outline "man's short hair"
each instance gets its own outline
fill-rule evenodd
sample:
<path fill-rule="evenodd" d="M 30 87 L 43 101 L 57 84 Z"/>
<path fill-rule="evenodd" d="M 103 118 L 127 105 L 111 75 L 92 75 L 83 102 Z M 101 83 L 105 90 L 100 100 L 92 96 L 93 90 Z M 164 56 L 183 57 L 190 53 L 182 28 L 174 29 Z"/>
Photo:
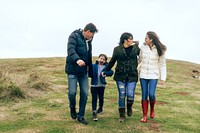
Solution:
<path fill-rule="evenodd" d="M 84 31 L 88 31 L 88 30 L 93 33 L 97 33 L 98 31 L 96 27 L 93 23 L 90 23 L 86 25 L 84 29 Z"/>

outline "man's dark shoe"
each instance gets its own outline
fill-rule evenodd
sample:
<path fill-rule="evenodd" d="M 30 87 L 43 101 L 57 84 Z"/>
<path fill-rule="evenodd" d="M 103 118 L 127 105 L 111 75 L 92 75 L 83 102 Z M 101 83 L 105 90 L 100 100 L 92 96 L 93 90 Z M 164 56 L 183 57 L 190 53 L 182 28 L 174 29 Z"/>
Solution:
<path fill-rule="evenodd" d="M 103 113 L 103 109 L 102 108 L 98 108 L 97 113 L 98 114 L 102 114 Z"/>
<path fill-rule="evenodd" d="M 88 125 L 88 121 L 87 121 L 83 118 L 78 117 L 77 120 L 81 123 L 85 125 Z"/>
<path fill-rule="evenodd" d="M 72 119 L 76 119 L 77 117 L 76 108 L 70 108 L 70 114 Z"/>

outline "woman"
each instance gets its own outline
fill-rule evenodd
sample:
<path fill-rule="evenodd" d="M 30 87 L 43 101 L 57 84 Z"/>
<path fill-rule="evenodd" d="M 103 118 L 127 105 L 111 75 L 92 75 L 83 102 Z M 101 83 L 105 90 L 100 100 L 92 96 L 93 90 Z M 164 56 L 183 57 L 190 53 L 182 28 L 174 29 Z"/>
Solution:
<path fill-rule="evenodd" d="M 150 106 L 150 117 L 153 118 L 155 117 L 154 107 L 156 99 L 155 95 L 158 79 L 160 79 L 162 84 L 165 82 L 166 78 L 166 61 L 165 56 L 166 46 L 161 43 L 156 33 L 151 31 L 150 31 L 148 32 L 147 32 L 144 45 L 141 47 L 140 52 L 139 58 L 140 64 L 140 82 L 142 93 L 142 101 L 141 101 L 143 113 L 143 117 L 141 120 L 141 122 L 147 122 L 148 102 L 148 98 L 149 96 Z"/>
<path fill-rule="evenodd" d="M 137 57 L 139 54 L 139 48 L 135 41 L 133 41 L 133 35 L 130 33 L 129 33 L 126 32 L 121 35 L 119 45 L 114 48 L 113 54 L 109 63 L 107 67 L 106 66 L 106 71 L 109 71 L 114 65 L 117 60 L 117 64 L 115 70 L 114 79 L 116 82 L 119 94 L 118 101 L 118 108 L 120 116 L 120 122 L 123 122 L 125 119 L 125 98 L 127 101 L 127 114 L 129 117 L 132 116 L 132 107 L 134 100 L 134 95 L 136 84 L 138 80 L 138 70 L 137 72 L 138 61 Z M 127 100 L 126 98 L 127 96 Z"/>

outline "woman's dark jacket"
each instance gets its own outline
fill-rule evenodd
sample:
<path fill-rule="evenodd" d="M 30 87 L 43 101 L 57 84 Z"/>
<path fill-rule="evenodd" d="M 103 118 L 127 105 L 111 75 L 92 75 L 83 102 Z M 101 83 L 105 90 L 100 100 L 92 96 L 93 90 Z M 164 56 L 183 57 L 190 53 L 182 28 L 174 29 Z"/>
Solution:
<path fill-rule="evenodd" d="M 97 85 L 98 83 L 98 62 L 97 60 L 95 64 L 92 64 L 93 75 L 91 79 L 91 85 Z M 106 81 L 105 77 L 102 77 L 101 73 L 100 75 L 100 82 L 103 84 L 107 84 Z M 111 70 L 109 71 L 104 72 L 104 75 L 108 76 L 112 76 L 113 75 L 113 71 Z M 109 64 L 107 63 L 108 62 L 104 63 L 105 67 L 102 71 L 103 72 L 107 66 Z"/>
<path fill-rule="evenodd" d="M 140 49 L 139 50 L 138 44 L 134 44 L 131 52 L 129 56 L 128 57 L 123 46 L 121 45 L 118 46 L 114 48 L 113 54 L 111 59 L 107 67 L 106 66 L 106 71 L 112 70 L 111 69 L 114 65 L 117 60 L 117 64 L 115 69 L 114 80 L 119 81 L 125 82 L 127 79 L 130 82 L 137 82 L 138 80 L 138 73 L 137 69 L 138 63 L 138 57 Z"/>
<path fill-rule="evenodd" d="M 68 39 L 67 52 L 68 54 L 66 58 L 65 72 L 68 74 L 79 75 L 86 75 L 87 73 L 88 67 L 89 69 L 89 75 L 91 78 L 92 72 L 92 50 L 91 41 L 88 42 L 88 46 L 89 50 L 87 50 L 86 41 L 82 33 L 82 30 L 80 29 L 78 30 L 74 30 L 76 31 L 72 32 Z M 80 59 L 84 61 L 86 65 L 82 67 L 81 67 L 75 62 Z"/>

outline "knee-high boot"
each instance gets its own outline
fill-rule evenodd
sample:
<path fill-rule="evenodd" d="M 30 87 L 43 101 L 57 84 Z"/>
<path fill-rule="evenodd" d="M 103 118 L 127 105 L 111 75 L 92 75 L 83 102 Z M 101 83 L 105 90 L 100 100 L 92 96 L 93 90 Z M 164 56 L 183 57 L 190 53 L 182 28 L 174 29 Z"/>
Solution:
<path fill-rule="evenodd" d="M 143 117 L 140 121 L 144 123 L 147 122 L 147 118 L 148 108 L 148 100 L 142 100 L 141 103 L 142 103 Z"/>
<path fill-rule="evenodd" d="M 155 114 L 154 107 L 155 103 L 155 99 L 154 101 L 150 101 L 150 117 L 153 118 L 154 118 Z"/>
<path fill-rule="evenodd" d="M 127 102 L 127 114 L 129 117 L 132 116 L 132 108 L 133 102 Z"/>
<path fill-rule="evenodd" d="M 125 108 L 118 108 L 120 117 L 119 121 L 122 122 L 124 122 L 125 118 Z"/>

